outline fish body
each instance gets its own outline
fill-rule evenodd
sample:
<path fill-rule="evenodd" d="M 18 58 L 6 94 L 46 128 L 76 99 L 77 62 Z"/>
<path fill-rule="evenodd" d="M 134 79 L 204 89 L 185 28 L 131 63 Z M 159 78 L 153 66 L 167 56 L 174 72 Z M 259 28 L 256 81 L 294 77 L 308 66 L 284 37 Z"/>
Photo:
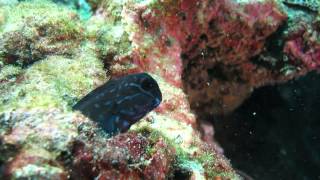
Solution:
<path fill-rule="evenodd" d="M 121 78 L 110 80 L 103 85 L 97 88 L 88 94 L 73 106 L 73 109 L 81 111 L 84 115 L 97 122 L 108 134 L 113 135 L 118 133 L 127 131 L 131 125 L 135 123 L 161 103 L 162 99 L 162 94 L 156 81 L 151 76 L 146 73 L 140 73 L 136 74 L 132 74 Z"/>

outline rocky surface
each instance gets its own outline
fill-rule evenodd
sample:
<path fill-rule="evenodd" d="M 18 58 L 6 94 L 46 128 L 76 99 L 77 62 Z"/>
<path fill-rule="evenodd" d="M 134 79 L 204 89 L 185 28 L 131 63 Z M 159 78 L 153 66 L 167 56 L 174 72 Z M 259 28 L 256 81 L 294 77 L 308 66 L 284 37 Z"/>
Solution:
<path fill-rule="evenodd" d="M 127 63 L 139 47 L 132 39 L 139 25 L 136 21 L 129 21 L 128 14 L 122 13 L 126 6 L 127 10 L 137 5 L 133 2 L 122 4 L 116 1 L 100 2 L 93 16 L 88 20 L 83 20 L 80 13 L 69 6 L 63 7 L 64 2 L 36 1 L 1 3 L 0 12 L 1 37 L 0 46 L 0 104 L 0 133 L 1 155 L 0 164 L 1 178 L 8 179 L 23 179 L 27 178 L 38 179 L 104 179 L 120 178 L 147 179 L 190 178 L 203 179 L 208 178 L 239 179 L 228 161 L 217 149 L 214 144 L 208 145 L 202 141 L 196 127 L 195 116 L 191 113 L 186 96 L 181 88 L 167 82 L 168 78 L 154 71 L 144 70 L 151 74 L 158 82 L 164 96 L 162 105 L 157 109 L 131 128 L 129 132 L 111 138 L 101 130 L 96 124 L 79 113 L 71 111 L 71 107 L 84 95 L 113 77 L 141 71 L 147 64 Z M 166 68 L 166 62 L 162 62 L 163 66 L 158 69 Z"/>
<path fill-rule="evenodd" d="M 0 143 L 1 147 L 0 168 L 2 178 L 21 179 L 25 178 L 48 179 L 106 179 L 110 178 L 155 179 L 240 179 L 212 137 L 214 129 L 208 124 L 201 124 L 203 141 L 197 129 L 201 119 L 209 114 L 221 114 L 231 112 L 247 98 L 255 88 L 268 84 L 286 81 L 304 74 L 319 67 L 319 16 L 313 9 L 309 10 L 297 8 L 288 2 L 268 0 L 262 1 L 234 1 L 228 0 L 216 1 L 176 0 L 158 1 L 126 1 L 88 0 L 91 8 L 85 12 L 85 6 L 78 6 L 81 1 L 35 1 L 11 2 L 0 2 Z M 137 72 L 148 72 L 158 83 L 163 95 L 163 101 L 160 106 L 136 124 L 127 132 L 114 137 L 108 137 L 96 124 L 77 112 L 72 112 L 71 108 L 79 99 L 92 90 L 110 79 Z M 195 109 L 196 115 L 191 112 Z"/>

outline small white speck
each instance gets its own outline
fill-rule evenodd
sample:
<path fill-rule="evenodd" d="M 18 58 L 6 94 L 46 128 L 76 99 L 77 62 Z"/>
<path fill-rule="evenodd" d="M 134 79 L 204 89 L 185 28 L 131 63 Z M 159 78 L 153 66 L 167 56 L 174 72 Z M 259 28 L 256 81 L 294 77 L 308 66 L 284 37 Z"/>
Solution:
<path fill-rule="evenodd" d="M 117 116 L 115 119 L 115 123 L 119 123 L 119 119 L 121 119 Z"/>

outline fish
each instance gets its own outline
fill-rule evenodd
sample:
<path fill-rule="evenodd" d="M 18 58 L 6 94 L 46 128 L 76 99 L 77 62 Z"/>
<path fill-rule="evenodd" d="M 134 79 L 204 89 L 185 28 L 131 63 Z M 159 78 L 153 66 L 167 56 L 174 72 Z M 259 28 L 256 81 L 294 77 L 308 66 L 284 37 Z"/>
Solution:
<path fill-rule="evenodd" d="M 136 74 L 132 74 L 119 78 L 110 80 L 101 86 L 92 91 L 85 96 L 72 107 L 75 110 L 79 111 L 90 119 L 98 123 L 106 133 L 112 136 L 121 133 L 125 132 L 129 129 L 131 125 L 135 123 L 155 108 L 159 106 L 162 100 L 162 94 L 156 80 L 146 73 L 138 73 Z"/>

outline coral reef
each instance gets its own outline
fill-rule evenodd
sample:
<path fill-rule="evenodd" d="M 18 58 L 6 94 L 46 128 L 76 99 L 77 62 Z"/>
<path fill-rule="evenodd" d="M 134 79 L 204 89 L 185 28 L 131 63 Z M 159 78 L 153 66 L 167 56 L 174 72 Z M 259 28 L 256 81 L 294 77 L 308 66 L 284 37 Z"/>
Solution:
<path fill-rule="evenodd" d="M 212 107 L 212 104 L 223 104 L 231 109 L 241 103 L 241 99 L 236 103 L 236 98 L 244 99 L 242 94 L 248 95 L 250 92 L 250 86 L 245 84 L 233 83 L 230 78 L 225 80 L 233 88 L 235 92 L 233 96 L 230 90 L 222 95 L 220 95 L 220 90 L 208 87 L 210 83 L 208 73 L 202 69 L 212 66 L 204 62 L 214 61 L 213 57 L 204 58 L 204 53 L 207 53 L 205 42 L 212 39 L 217 47 L 223 39 L 210 34 L 206 35 L 204 31 L 211 28 L 207 24 L 203 24 L 204 17 L 199 17 L 199 19 L 194 19 L 192 15 L 199 11 L 199 14 L 207 14 L 206 9 L 207 5 L 203 4 L 195 5 L 196 1 L 184 1 L 174 5 L 174 2 L 169 1 L 163 4 L 159 3 L 150 6 L 156 7 L 151 11 L 146 7 L 140 7 L 124 10 L 128 13 L 127 18 L 137 22 L 138 26 L 132 27 L 132 29 L 140 29 L 133 36 L 133 42 L 137 47 L 130 58 L 120 58 L 114 62 L 116 68 L 111 68 L 112 72 L 118 73 L 117 68 L 119 69 L 131 67 L 133 72 L 140 71 L 150 71 L 159 74 L 163 77 L 172 85 L 180 88 L 182 85 L 181 77 L 183 77 L 188 95 L 193 107 L 201 101 L 210 101 L 205 105 L 198 108 L 201 109 L 207 109 L 220 111 L 218 107 Z M 217 8 L 225 5 L 222 1 L 220 6 L 218 2 L 211 5 L 217 6 L 216 11 L 221 11 L 225 9 L 236 13 L 238 6 L 233 5 L 233 9 L 227 8 Z M 245 49 L 238 49 L 240 54 L 243 50 L 244 55 L 234 55 L 235 58 L 240 57 L 245 59 L 246 54 L 253 54 Z M 233 73 L 235 77 L 236 73 L 236 65 L 234 70 L 230 66 L 226 73 Z M 224 39 L 224 41 L 228 40 L 228 33 L 219 33 Z M 219 66 L 224 67 L 222 64 L 218 63 L 218 69 L 207 70 L 218 74 Z M 217 56 L 225 56 L 225 53 L 223 49 Z M 220 25 L 211 21 L 213 27 L 219 27 Z M 256 44 L 262 48 L 262 43 L 260 39 Z M 277 22 L 269 22 L 274 23 L 273 30 L 277 28 Z M 238 20 L 234 19 L 234 25 L 238 25 Z M 190 91 L 189 85 L 196 89 Z M 190 69 L 188 64 L 193 64 L 191 71 Z M 225 102 L 220 102 L 222 98 L 226 98 Z M 168 7 L 182 7 L 185 9 L 173 8 Z M 282 19 L 280 12 L 278 12 L 279 19 Z M 237 28 L 230 26 L 230 31 Z M 188 71 L 195 73 L 188 76 Z M 196 52 L 191 52 L 187 55 L 189 49 Z M 267 35 L 271 33 L 272 29 L 266 33 Z M 247 39 L 242 41 L 250 43 Z M 195 56 L 194 61 L 190 56 Z M 225 15 L 221 12 L 221 17 Z M 213 12 L 212 17 L 216 17 Z M 255 34 L 254 29 L 251 34 Z M 223 84 L 219 80 L 219 85 Z M 197 79 L 188 79 L 188 77 Z M 155 48 L 149 48 L 150 46 Z"/>
<path fill-rule="evenodd" d="M 319 68 L 320 62 L 320 40 L 319 36 L 320 30 L 320 21 L 316 19 L 310 23 L 306 23 L 303 19 L 300 19 L 294 28 L 294 29 L 288 36 L 287 40 L 284 45 L 284 53 L 289 57 L 292 62 L 299 64 L 303 64 L 300 66 L 313 70 Z"/>
<path fill-rule="evenodd" d="M 272 83 L 283 82 L 319 68 L 320 51 L 319 40 L 319 16 L 314 9 L 304 8 L 305 4 L 294 5 L 293 1 L 237 1 L 226 0 L 216 1 L 176 0 L 156 1 L 128 1 L 88 0 L 93 12 L 87 9 L 82 15 L 76 4 L 85 1 L 41 1 L 35 0 L 9 3 L 4 1 L 0 3 L 0 152 L 5 155 L 0 157 L 0 178 L 77 179 L 106 179 L 110 178 L 155 179 L 181 178 L 186 179 L 240 179 L 212 137 L 214 129 L 206 124 L 202 124 L 204 134 L 203 139 L 197 130 L 201 117 L 210 114 L 228 113 L 240 105 L 251 93 L 255 88 Z M 77 112 L 73 112 L 71 108 L 80 98 L 112 77 L 118 77 L 139 72 L 147 72 L 156 80 L 163 95 L 161 105 L 131 127 L 129 131 L 109 138 L 97 124 Z M 192 111 L 196 110 L 198 120 Z"/>
<path fill-rule="evenodd" d="M 43 178 L 50 179 L 66 179 L 67 175 L 65 170 L 58 158 L 62 152 L 68 152 L 68 148 L 70 148 L 72 140 L 77 136 L 77 128 L 71 123 L 78 117 L 72 113 L 64 114 L 60 111 L 56 109 L 47 110 L 37 109 L 28 110 L 22 109 L 9 112 L 5 112 L 1 114 L 0 121 L 2 129 L 1 134 L 1 150 L 2 154 L 0 164 L 4 163 L 2 170 L 1 175 L 8 178 L 9 177 L 13 179 L 30 178 L 35 178 L 39 179 Z"/>
<path fill-rule="evenodd" d="M 191 113 L 186 95 L 181 88 L 172 82 L 178 82 L 177 78 L 168 82 L 170 76 L 159 73 L 164 71 L 166 61 L 161 61 L 158 67 L 159 71 L 153 71 L 143 68 L 152 64 L 144 63 L 128 63 L 133 55 L 140 56 L 137 52 L 139 45 L 131 40 L 139 25 L 134 21 L 127 21 L 130 17 L 123 11 L 137 5 L 133 3 L 122 3 L 114 1 L 101 1 L 101 6 L 97 6 L 97 12 L 87 21 L 82 21 L 76 11 L 48 1 L 35 1 L 21 1 L 15 5 L 4 5 L 0 7 L 1 22 L 0 73 L 0 146 L 0 151 L 2 155 L 0 161 L 0 178 L 9 179 L 33 178 L 38 179 L 90 179 L 127 178 L 164 179 L 177 177 L 203 179 L 207 178 L 240 179 L 229 163 L 214 145 L 206 145 L 200 138 L 200 134 L 194 129 L 196 125 L 195 116 Z M 148 71 L 157 82 L 164 95 L 162 105 L 133 126 L 129 132 L 109 138 L 97 124 L 77 112 L 73 112 L 71 108 L 80 98 L 109 79 L 111 74 L 114 77 L 142 71 Z M 107 12 L 99 11 L 99 7 Z M 141 52 L 147 47 L 143 46 Z"/>
<path fill-rule="evenodd" d="M 129 27 L 137 31 L 132 36 L 132 40 L 135 47 L 131 56 L 118 58 L 114 62 L 116 68 L 110 68 L 115 74 L 122 73 L 117 69 L 130 68 L 132 72 L 151 71 L 163 77 L 172 85 L 178 87 L 183 86 L 188 96 L 192 109 L 197 111 L 200 116 L 210 114 L 221 114 L 230 112 L 240 105 L 251 93 L 254 89 L 264 85 L 282 82 L 302 75 L 316 68 L 315 62 L 318 58 L 319 50 L 317 41 L 318 33 L 317 22 L 314 12 L 305 12 L 307 19 L 300 22 L 296 21 L 296 14 L 300 12 L 284 5 L 281 1 L 267 1 L 235 3 L 231 1 L 207 2 L 187 1 L 177 1 L 156 2 L 148 4 L 139 4 L 135 6 L 126 6 L 124 10 L 128 22 L 134 21 L 139 25 Z M 302 32 L 297 26 L 302 23 L 307 25 Z M 301 44 L 306 41 L 310 41 L 307 45 Z M 290 39 L 299 38 L 296 40 Z"/>
<path fill-rule="evenodd" d="M 156 113 L 152 113 L 145 120 L 139 123 L 132 129 L 132 132 L 124 133 L 107 140 L 107 141 L 99 136 L 94 134 L 88 123 L 82 123 L 80 133 L 73 149 L 73 154 L 75 154 L 75 159 L 72 166 L 72 171 L 77 177 L 79 173 L 86 179 L 91 179 L 96 176 L 100 179 L 132 177 L 134 179 L 142 179 L 140 178 L 153 179 L 178 178 L 179 176 L 199 178 L 207 177 L 211 178 L 216 177 L 222 177 L 237 178 L 227 162 L 221 155 L 214 152 L 212 148 L 203 144 L 190 126 L 177 121 L 167 122 L 172 120 L 164 116 L 160 116 Z"/>
<path fill-rule="evenodd" d="M 10 79 L 6 78 L 0 80 L 4 82 L 0 84 L 1 92 L 0 102 L 1 102 L 0 110 L 23 108 L 46 107 L 55 107 L 65 109 L 69 108 L 77 99 L 80 96 L 84 93 L 88 93 L 89 89 L 101 84 L 105 81 L 105 73 L 102 68 L 104 66 L 94 57 L 90 57 L 89 50 L 84 54 L 78 56 L 79 59 L 71 59 L 59 56 L 51 56 L 32 65 L 31 67 L 24 70 L 21 70 L 17 76 L 15 71 L 10 72 Z M 8 77 L 3 71 L 2 76 Z"/>
<path fill-rule="evenodd" d="M 55 5 L 46 3 L 42 1 L 43 2 L 31 3 L 22 3 L 12 7 L 3 7 L 1 15 L 5 24 L 2 25 L 1 30 L 1 37 L 0 46 L 1 50 L 0 55 L 4 62 L 10 64 L 19 63 L 23 65 L 29 64 L 38 60 L 44 58 L 48 55 L 70 55 L 75 48 L 79 46 L 82 37 L 83 39 L 82 28 L 76 19 L 77 15 L 73 12 Z M 41 14 L 40 16 L 35 14 Z"/>
<path fill-rule="evenodd" d="M 318 0 L 284 0 L 283 2 L 289 5 L 304 7 L 305 7 L 316 12 L 319 10 L 320 6 L 320 4 Z"/>

